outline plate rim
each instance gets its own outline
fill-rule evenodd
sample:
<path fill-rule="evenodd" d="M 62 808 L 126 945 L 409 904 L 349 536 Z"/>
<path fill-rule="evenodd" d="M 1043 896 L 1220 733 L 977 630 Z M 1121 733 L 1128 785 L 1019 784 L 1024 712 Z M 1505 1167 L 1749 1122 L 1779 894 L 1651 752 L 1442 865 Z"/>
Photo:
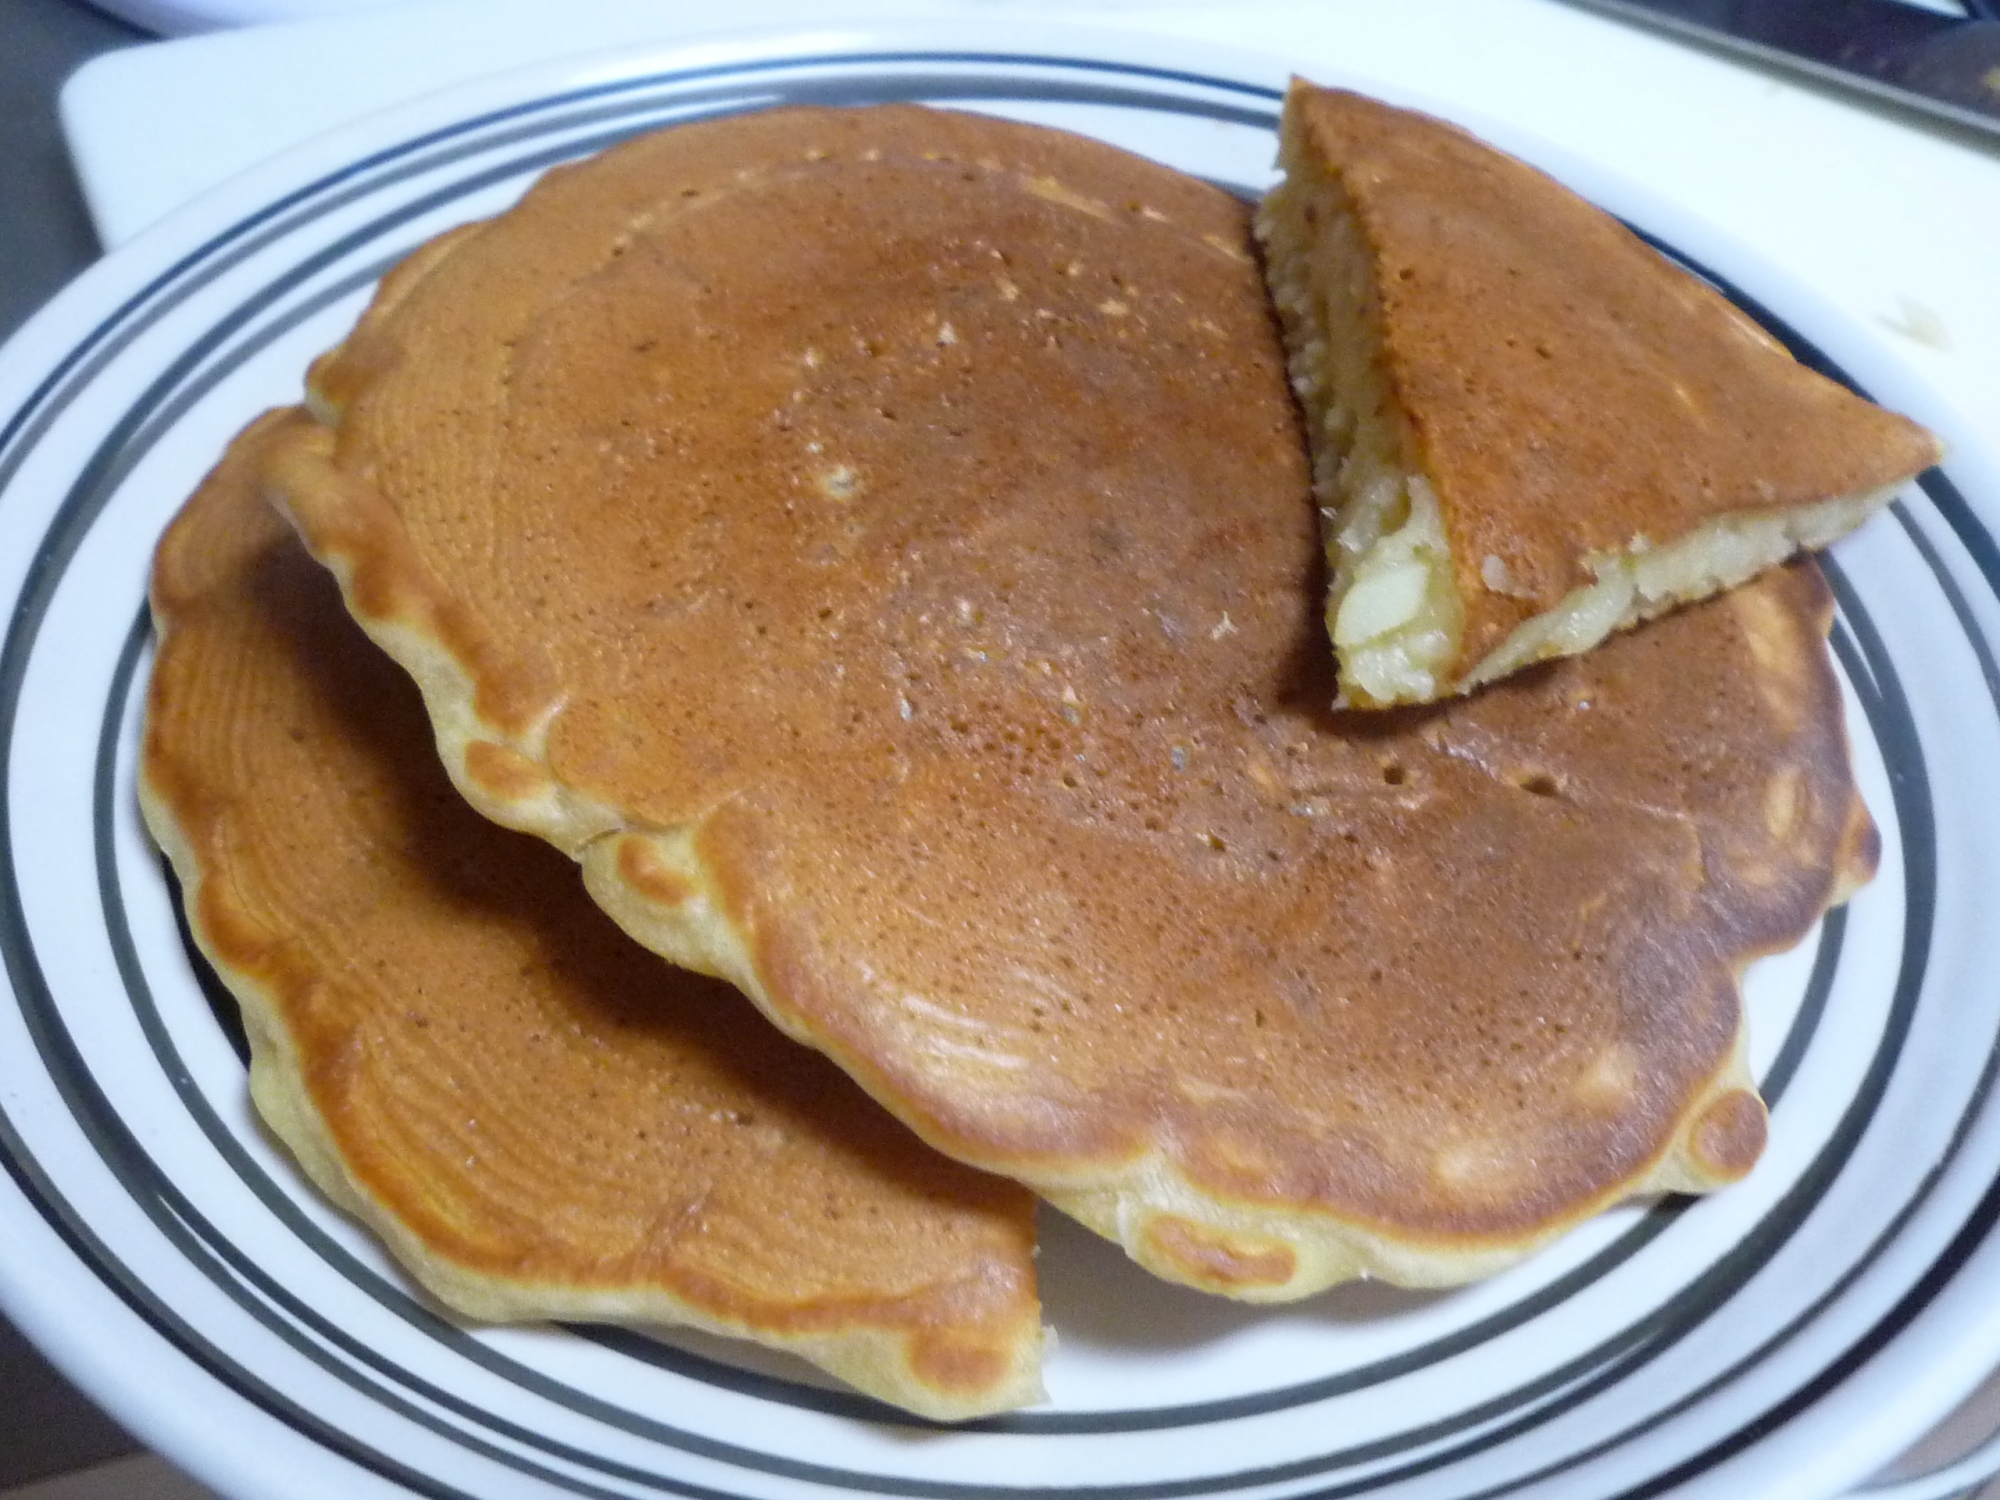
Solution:
<path fill-rule="evenodd" d="M 619 48 L 605 56 L 568 59 L 481 79 L 371 116 L 299 147 L 211 192 L 109 256 L 41 312 L 0 353 L 0 403 L 6 403 L 8 375 L 41 366 L 37 356 L 71 319 L 70 308 L 111 296 L 189 235 L 235 206 L 274 207 L 273 186 L 291 184 L 284 193 L 304 193 L 322 176 L 311 164 L 339 158 L 328 171 L 355 164 L 353 141 L 408 146 L 411 126 L 428 120 L 464 124 L 475 100 L 504 98 L 527 104 L 553 90 L 553 80 L 579 81 L 602 77 L 604 68 L 628 78 L 686 65 L 689 58 L 724 54 L 732 61 L 807 45 L 826 52 L 833 37 L 855 51 L 880 49 L 885 33 L 908 45 L 911 32 L 949 37 L 949 46 L 933 43 L 930 50 L 966 51 L 967 24 L 960 22 L 898 22 L 887 26 L 781 31 L 722 42 Z M 1761 301 L 1778 309 L 1785 322 L 1811 327 L 1813 342 L 1830 345 L 1839 364 L 1864 370 L 1867 383 L 1901 403 L 1901 387 L 1918 398 L 1907 403 L 1948 429 L 1951 404 L 1936 397 L 1865 328 L 1761 260 L 1759 254 L 1661 198 L 1553 142 L 1524 141 L 1525 133 L 1499 125 L 1490 136 L 1547 167 L 1559 161 L 1597 181 L 1620 185 L 1620 205 L 1637 201 L 1642 222 L 1663 233 L 1706 263 L 1723 265 Z M 1114 43 L 1119 53 L 1070 52 L 1077 62 L 1128 61 L 1132 50 L 1200 57 L 1202 72 L 1214 76 L 1222 50 L 1130 32 L 1038 22 L 1044 33 L 1061 32 L 1065 46 Z M 1985 448 L 1960 438 L 1949 467 L 1983 471 L 1970 487 L 1976 497 L 2000 494 Z M 1424 106 L 1420 92 L 1391 86 L 1382 80 L 1358 80 L 1390 97 Z M 1244 53 L 1260 69 L 1283 67 L 1270 53 Z M 1967 496 L 1962 502 L 1990 533 L 1992 522 L 1979 514 L 1981 501 Z M 1021 57 L 1029 48 L 996 44 L 986 49 Z M 183 249 L 175 260 L 193 259 L 200 251 Z M 1007 40 L 1017 40 L 1021 27 L 1012 26 Z M 10 440 L 11 416 L 0 445 Z"/>

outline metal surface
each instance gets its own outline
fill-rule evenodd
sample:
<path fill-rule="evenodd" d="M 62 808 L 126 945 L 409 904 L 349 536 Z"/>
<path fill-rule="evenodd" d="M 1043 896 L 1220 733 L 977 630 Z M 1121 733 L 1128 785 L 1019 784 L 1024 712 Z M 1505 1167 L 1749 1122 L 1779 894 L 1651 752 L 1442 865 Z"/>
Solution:
<path fill-rule="evenodd" d="M 1946 15 L 1895 0 L 1575 0 L 1587 7 L 1712 43 L 1850 87 L 1854 87 L 2000 138 L 2000 22 L 1986 5 L 1969 6 L 1966 17 Z"/>

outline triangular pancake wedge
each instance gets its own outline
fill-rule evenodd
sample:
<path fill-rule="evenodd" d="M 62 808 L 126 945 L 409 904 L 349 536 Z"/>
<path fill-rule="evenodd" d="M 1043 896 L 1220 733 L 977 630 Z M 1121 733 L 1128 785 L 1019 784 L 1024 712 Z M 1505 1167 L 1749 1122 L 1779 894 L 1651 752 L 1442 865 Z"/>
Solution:
<path fill-rule="evenodd" d="M 478 1320 L 571 1319 L 693 1326 L 799 1354 L 874 1396 L 928 1416 L 957 1419 L 1021 1405 L 1040 1396 L 1032 1195 L 932 1153 L 818 1055 L 783 1039 L 723 984 L 668 967 L 624 936 L 588 899 L 574 865 L 553 849 L 479 818 L 449 786 L 413 685 L 351 622 L 332 583 L 255 491 L 256 453 L 305 419 L 276 413 L 242 437 L 170 529 L 158 553 L 152 602 L 161 639 L 148 702 L 140 793 L 146 819 L 180 875 L 191 931 L 242 1007 L 256 1108 L 322 1191 L 368 1224 L 437 1298 Z"/>
<path fill-rule="evenodd" d="M 1805 368 L 1727 300 L 1551 178 L 1438 119 L 1299 81 L 1288 96 L 1282 123 L 1283 182 L 1264 201 L 1258 227 L 1308 421 L 1329 566 L 1327 616 L 1345 702 L 1361 707 L 1436 700 L 1499 678 L 1537 660 L 1585 651 L 1613 631 L 1736 584 L 1802 548 L 1818 548 L 1852 529 L 1941 453 L 1931 434 Z"/>

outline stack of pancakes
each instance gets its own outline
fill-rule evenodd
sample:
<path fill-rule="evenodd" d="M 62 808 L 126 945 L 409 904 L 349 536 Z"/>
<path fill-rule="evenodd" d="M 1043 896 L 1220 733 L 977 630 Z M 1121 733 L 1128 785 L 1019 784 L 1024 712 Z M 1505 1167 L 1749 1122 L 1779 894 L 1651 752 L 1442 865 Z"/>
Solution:
<path fill-rule="evenodd" d="M 324 1192 L 367 1222 L 438 1298 L 478 1319 L 574 1318 L 687 1324 L 795 1351 L 868 1391 L 930 1416 L 958 1419 L 1036 1399 L 1041 1339 L 1030 1194 L 929 1152 L 819 1056 L 764 1038 L 765 1026 L 718 982 L 661 965 L 597 912 L 561 854 L 479 818 L 449 786 L 416 690 L 348 619 L 335 588 L 259 494 L 257 464 L 303 417 L 270 415 L 241 436 L 162 541 L 152 594 L 161 639 L 149 700 L 141 792 L 147 819 L 181 875 L 192 931 L 243 1007 L 257 1110 Z"/>
<path fill-rule="evenodd" d="M 1873 871 L 1875 834 L 1854 788 L 1825 636 L 1831 601 L 1809 561 L 1441 707 L 1337 710 L 1308 447 L 1244 204 L 1208 186 L 1083 138 L 984 118 L 887 106 L 774 112 L 678 127 L 549 175 L 505 216 L 443 236 L 392 273 L 352 337 L 313 368 L 307 406 L 251 428 L 168 535 L 154 580 L 161 640 L 142 768 L 147 816 L 186 881 L 193 929 L 246 1008 L 258 1107 L 323 1188 L 369 1221 L 433 1292 L 471 1315 L 679 1320 L 793 1349 L 887 1400 L 950 1418 L 1023 1403 L 1037 1392 L 1030 1187 L 1172 1280 L 1255 1301 L 1294 1298 L 1358 1274 L 1436 1286 L 1491 1272 L 1631 1192 L 1704 1189 L 1741 1176 L 1762 1149 L 1766 1120 L 1746 1068 L 1738 976 L 1752 957 L 1786 947 Z"/>

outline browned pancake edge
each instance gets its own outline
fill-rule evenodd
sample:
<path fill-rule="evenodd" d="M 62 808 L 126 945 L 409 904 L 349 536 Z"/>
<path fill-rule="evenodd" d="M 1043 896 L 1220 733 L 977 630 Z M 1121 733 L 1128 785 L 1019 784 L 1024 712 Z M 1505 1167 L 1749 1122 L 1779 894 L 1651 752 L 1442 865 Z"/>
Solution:
<path fill-rule="evenodd" d="M 993 121 L 886 110 L 780 113 L 662 134 L 549 179 L 520 208 L 413 261 L 313 377 L 318 424 L 291 427 L 264 466 L 273 491 L 368 632 L 418 679 L 454 781 L 479 810 L 579 857 L 593 895 L 642 944 L 738 986 L 785 1031 L 823 1051 L 939 1150 L 1031 1185 L 1167 1277 L 1249 1299 L 1293 1298 L 1357 1273 L 1438 1285 L 1490 1272 L 1629 1193 L 1716 1185 L 1748 1170 L 1764 1132 L 1745 1066 L 1737 976 L 1751 957 L 1793 944 L 1867 862 L 1815 570 L 1805 565 L 1444 709 L 1337 716 L 1314 591 L 1320 573 L 1305 458 L 1241 203 L 1097 145 Z M 763 237 L 805 204 L 822 245 L 869 245 L 732 303 L 710 289 L 779 273 L 718 230 Z M 852 305 L 803 300 L 885 256 L 893 271 Z M 726 370 L 695 359 L 736 306 L 781 310 L 734 329 Z M 952 221 L 951 182 L 970 184 L 978 212 Z M 777 179 L 772 206 L 737 196 Z"/>
<path fill-rule="evenodd" d="M 783 1040 L 722 984 L 669 968 L 626 938 L 589 900 L 569 859 L 478 817 L 448 785 L 408 679 L 352 625 L 335 589 L 257 492 L 260 455 L 311 425 L 301 412 L 276 412 L 247 429 L 164 537 L 152 585 L 158 642 L 138 787 L 147 822 L 178 873 L 193 936 L 242 1007 L 257 1111 L 326 1196 L 370 1226 L 428 1290 L 478 1320 L 576 1319 L 690 1326 L 797 1354 L 873 1395 L 929 1417 L 959 1420 L 1040 1399 L 1033 1196 L 930 1152 L 820 1057 Z"/>

